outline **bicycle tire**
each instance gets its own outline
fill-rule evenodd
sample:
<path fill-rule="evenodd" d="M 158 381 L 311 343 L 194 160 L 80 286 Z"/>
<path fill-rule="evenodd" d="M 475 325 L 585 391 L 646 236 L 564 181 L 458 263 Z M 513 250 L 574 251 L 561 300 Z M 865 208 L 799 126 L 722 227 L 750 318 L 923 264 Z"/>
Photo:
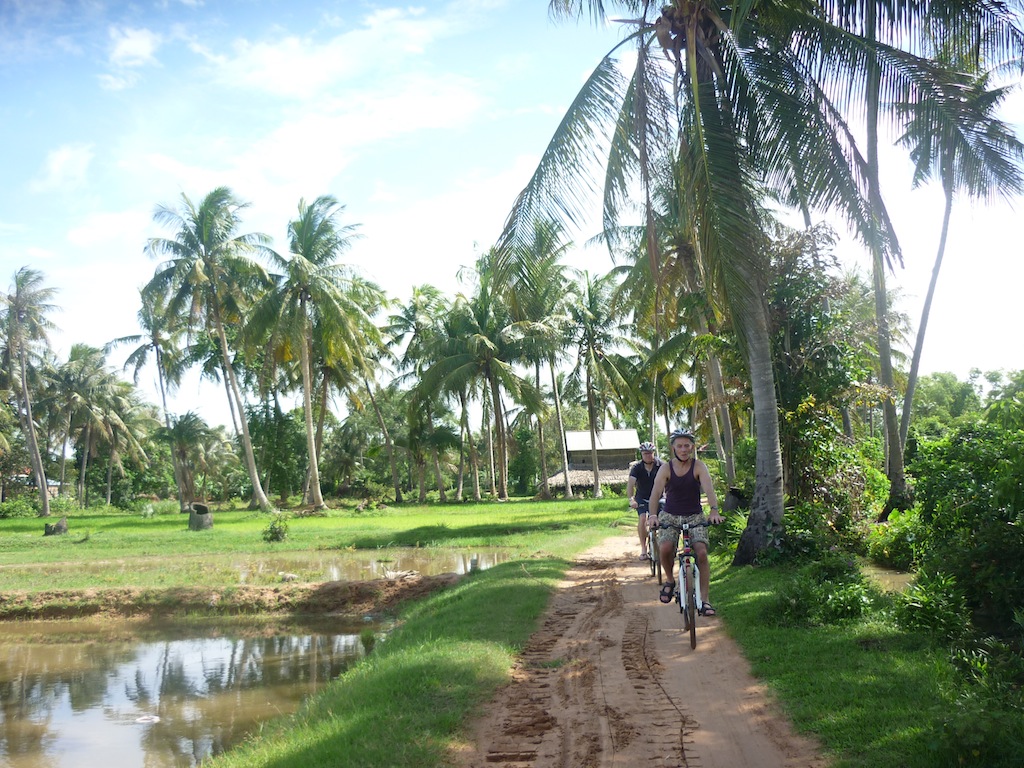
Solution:
<path fill-rule="evenodd" d="M 663 582 L 661 570 L 660 555 L 657 543 L 657 537 L 654 531 L 649 531 L 648 536 L 648 549 L 650 558 L 650 568 L 652 577 L 656 575 L 660 586 Z"/>
<path fill-rule="evenodd" d="M 689 616 L 689 621 L 690 645 L 691 649 L 695 649 L 696 645 L 696 624 L 697 610 L 696 589 L 698 589 L 699 581 L 695 574 L 691 574 L 688 580 L 690 583 L 687 593 L 687 601 L 688 605 L 687 612 Z"/>

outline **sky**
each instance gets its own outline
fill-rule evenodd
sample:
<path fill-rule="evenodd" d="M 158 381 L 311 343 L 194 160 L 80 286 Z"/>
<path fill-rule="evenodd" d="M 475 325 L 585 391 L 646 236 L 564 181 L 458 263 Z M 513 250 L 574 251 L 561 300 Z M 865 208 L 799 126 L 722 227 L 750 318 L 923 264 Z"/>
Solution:
<path fill-rule="evenodd" d="M 331 194 L 346 206 L 340 223 L 359 225 L 360 237 L 343 259 L 400 301 L 408 298 L 414 286 L 430 283 L 451 296 L 461 288 L 457 274 L 494 243 L 516 195 L 526 184 L 565 110 L 598 60 L 620 40 L 620 26 L 550 21 L 544 0 L 459 0 L 402 4 L 360 0 L 0 0 L 0 283 L 6 291 L 20 266 L 42 270 L 45 284 L 56 289 L 52 346 L 64 358 L 74 342 L 98 346 L 138 332 L 139 288 L 151 278 L 158 263 L 144 253 L 148 238 L 174 235 L 153 222 L 157 206 L 180 207 L 183 194 L 196 203 L 217 186 L 227 186 L 246 202 L 241 232 L 266 232 L 283 253 L 287 224 L 297 213 L 299 200 Z M 1019 200 L 980 206 L 958 201 L 927 334 L 921 372 L 949 371 L 964 379 L 971 370 L 1024 369 L 1024 344 L 1017 333 L 1024 269 L 1024 231 Z M 938 243 L 944 201 L 936 185 L 911 192 L 911 170 L 901 150 L 883 150 L 883 191 L 904 250 L 905 265 L 888 278 L 916 329 Z M 187 379 L 170 405 L 173 412 L 195 411 L 212 423 L 229 423 L 223 388 Z M 613 266 L 606 251 L 579 248 L 567 260 L 598 275 Z M 845 265 L 867 271 L 864 250 L 847 238 L 837 248 Z M 1016 93 L 1002 115 L 1024 136 L 1024 97 Z M 156 403 L 154 370 L 139 379 Z M 131 348 L 112 353 L 111 364 L 120 367 Z M 580 243 L 597 233 L 594 228 L 576 234 Z"/>

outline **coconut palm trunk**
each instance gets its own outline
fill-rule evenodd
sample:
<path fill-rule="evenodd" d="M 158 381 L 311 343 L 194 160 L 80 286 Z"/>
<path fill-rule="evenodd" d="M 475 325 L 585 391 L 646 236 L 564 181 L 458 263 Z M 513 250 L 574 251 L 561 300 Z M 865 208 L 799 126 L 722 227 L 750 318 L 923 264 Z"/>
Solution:
<path fill-rule="evenodd" d="M 558 384 L 554 360 L 550 358 L 549 363 L 555 407 L 560 451 L 566 498 L 573 499 L 573 492 L 570 474 L 566 443 L 560 391 Z"/>
<path fill-rule="evenodd" d="M 303 408 L 307 440 L 309 485 L 309 501 L 314 510 L 320 510 L 326 507 L 322 495 L 318 464 L 318 455 L 313 420 L 312 394 L 313 386 L 310 361 L 308 334 L 300 346 L 301 351 L 300 358 L 302 369 L 303 391 Z M 304 297 L 300 304 L 300 316 L 306 318 L 306 307 Z"/>

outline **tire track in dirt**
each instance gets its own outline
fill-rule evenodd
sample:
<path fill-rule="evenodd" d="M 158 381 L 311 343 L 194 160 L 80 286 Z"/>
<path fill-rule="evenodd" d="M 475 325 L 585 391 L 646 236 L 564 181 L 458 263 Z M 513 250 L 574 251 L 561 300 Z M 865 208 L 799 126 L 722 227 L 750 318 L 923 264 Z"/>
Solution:
<path fill-rule="evenodd" d="M 532 637 L 513 672 L 512 681 L 500 691 L 472 726 L 472 742 L 454 756 L 454 765 L 467 768 L 824 768 L 827 764 L 813 743 L 794 734 L 788 722 L 777 715 L 763 688 L 747 673 L 748 665 L 714 618 L 699 625 L 697 650 L 691 650 L 677 609 L 657 602 L 657 587 L 643 563 L 636 563 L 633 539 L 617 535 L 578 559 L 554 595 L 540 629 Z"/>

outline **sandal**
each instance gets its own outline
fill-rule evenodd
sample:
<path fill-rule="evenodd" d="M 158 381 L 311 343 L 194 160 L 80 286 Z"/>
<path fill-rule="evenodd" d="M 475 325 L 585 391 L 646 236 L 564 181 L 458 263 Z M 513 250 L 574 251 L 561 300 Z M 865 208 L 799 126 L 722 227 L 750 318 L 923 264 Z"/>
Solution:
<path fill-rule="evenodd" d="M 712 617 L 717 615 L 715 608 L 708 602 L 704 602 L 700 611 L 700 615 L 705 616 L 712 616 Z"/>
<path fill-rule="evenodd" d="M 639 555 L 639 560 L 642 561 L 646 561 L 650 559 L 648 553 L 644 552 Z"/>
<path fill-rule="evenodd" d="M 666 604 L 671 603 L 673 599 L 675 590 L 675 582 L 665 582 L 661 588 L 659 595 L 660 602 Z"/>

